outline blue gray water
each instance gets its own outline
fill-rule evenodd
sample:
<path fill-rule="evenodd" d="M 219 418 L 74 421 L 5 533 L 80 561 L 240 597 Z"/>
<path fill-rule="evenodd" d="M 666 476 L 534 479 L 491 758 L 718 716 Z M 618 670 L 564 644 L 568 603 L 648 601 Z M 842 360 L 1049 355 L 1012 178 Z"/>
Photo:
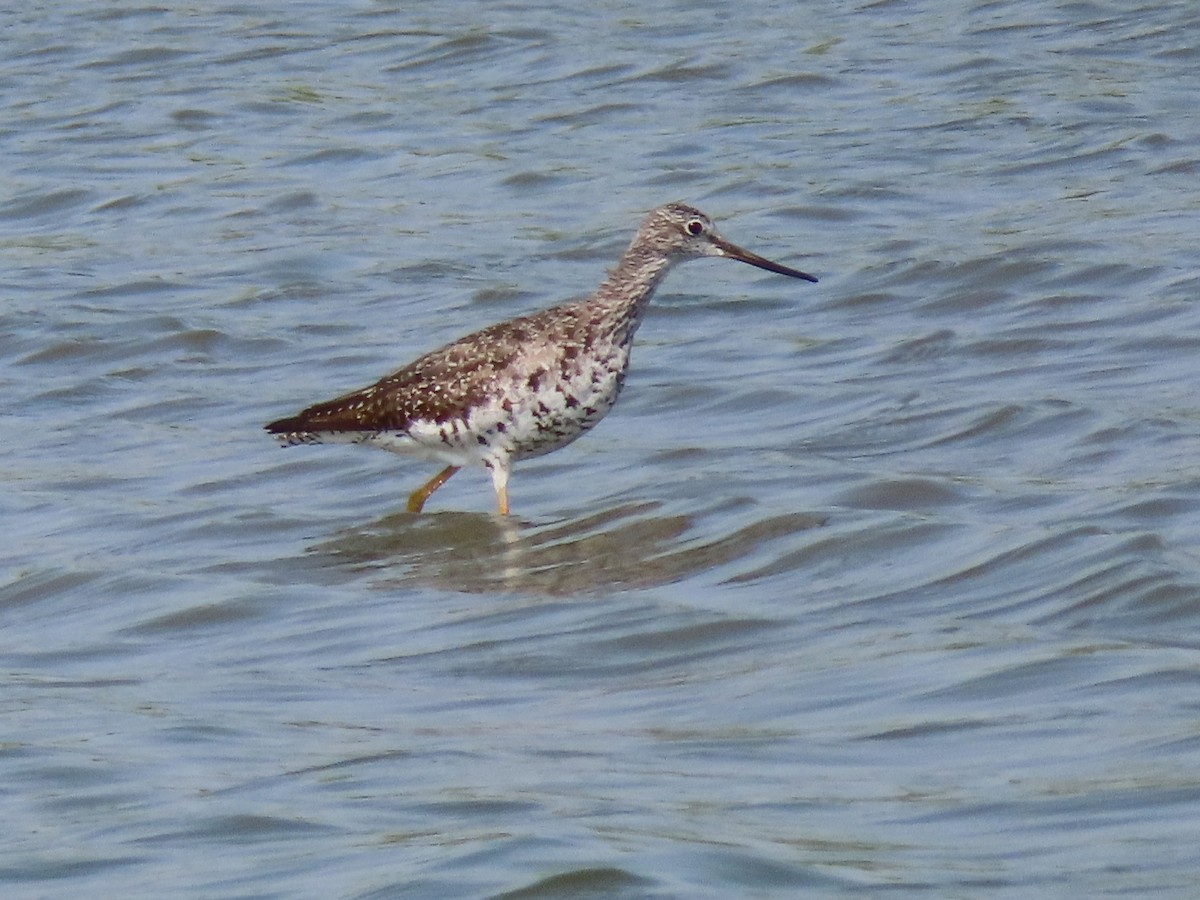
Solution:
<path fill-rule="evenodd" d="M 1191 3 L 717 2 L 599 3 L 36 4 L 0 14 L 0 352 L 3 362 L 0 810 L 3 897 L 862 897 L 1193 897 L 1200 871 L 1200 22 Z M 821 277 L 812 286 L 719 260 L 691 262 L 670 275 L 642 329 L 623 401 L 595 433 L 513 474 L 513 522 L 496 521 L 485 475 L 461 473 L 415 518 L 403 502 L 433 467 L 354 447 L 276 448 L 262 423 L 371 380 L 464 331 L 592 290 L 649 207 L 678 198 L 704 208 L 732 241 Z"/>

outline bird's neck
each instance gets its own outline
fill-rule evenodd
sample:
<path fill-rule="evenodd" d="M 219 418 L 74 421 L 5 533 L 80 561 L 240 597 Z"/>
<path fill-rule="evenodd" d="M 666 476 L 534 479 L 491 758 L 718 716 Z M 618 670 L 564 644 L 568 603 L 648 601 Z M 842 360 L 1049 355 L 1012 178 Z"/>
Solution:
<path fill-rule="evenodd" d="M 673 260 L 661 253 L 649 251 L 635 239 L 632 245 L 627 249 L 618 263 L 608 274 L 593 298 L 593 302 L 614 318 L 614 324 L 634 331 L 640 323 L 649 302 L 659 284 L 673 265 Z"/>

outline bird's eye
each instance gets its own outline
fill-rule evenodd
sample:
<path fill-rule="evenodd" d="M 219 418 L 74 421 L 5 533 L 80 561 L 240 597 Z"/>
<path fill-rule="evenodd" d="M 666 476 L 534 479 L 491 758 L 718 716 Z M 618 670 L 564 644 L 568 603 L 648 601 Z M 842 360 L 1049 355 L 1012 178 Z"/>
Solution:
<path fill-rule="evenodd" d="M 705 225 L 700 219 L 693 219 L 688 221 L 685 227 L 688 234 L 692 236 L 700 236 L 705 230 Z"/>

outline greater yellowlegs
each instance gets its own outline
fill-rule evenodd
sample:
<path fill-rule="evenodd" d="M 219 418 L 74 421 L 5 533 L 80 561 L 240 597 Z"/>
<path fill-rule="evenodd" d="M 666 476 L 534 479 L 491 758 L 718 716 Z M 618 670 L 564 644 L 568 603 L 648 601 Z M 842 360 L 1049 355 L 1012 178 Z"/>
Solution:
<path fill-rule="evenodd" d="M 478 466 L 489 469 L 500 515 L 508 514 L 507 482 L 513 462 L 545 454 L 569 444 L 599 422 L 615 404 L 627 372 L 633 338 L 656 287 L 674 264 L 699 257 L 725 257 L 790 277 L 816 282 L 813 276 L 753 254 L 723 239 L 705 214 L 680 202 L 653 209 L 644 219 L 628 248 L 597 290 L 587 298 L 492 325 L 427 354 L 372 385 L 319 404 L 264 426 L 285 445 L 332 442 L 364 444 L 445 464 L 445 468 L 408 497 L 407 510 L 418 513 L 433 492 L 464 466 Z"/>

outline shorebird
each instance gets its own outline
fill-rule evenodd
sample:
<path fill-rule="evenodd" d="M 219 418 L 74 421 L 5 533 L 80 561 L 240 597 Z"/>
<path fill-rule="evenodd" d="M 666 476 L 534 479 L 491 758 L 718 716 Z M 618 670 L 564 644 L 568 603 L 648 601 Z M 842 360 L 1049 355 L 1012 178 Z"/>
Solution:
<path fill-rule="evenodd" d="M 748 252 L 720 236 L 708 216 L 683 203 L 671 203 L 650 211 L 615 267 L 591 296 L 492 325 L 429 353 L 367 387 L 312 406 L 293 416 L 272 422 L 264 427 L 285 445 L 337 442 L 368 445 L 445 464 L 444 468 L 408 497 L 407 511 L 418 514 L 432 494 L 462 467 L 482 467 L 489 470 L 500 516 L 509 514 L 507 487 L 512 463 L 559 450 L 595 426 L 616 403 L 628 370 L 632 341 L 657 286 L 676 263 L 703 257 L 725 257 L 786 276 L 816 283 L 816 277 Z"/>

